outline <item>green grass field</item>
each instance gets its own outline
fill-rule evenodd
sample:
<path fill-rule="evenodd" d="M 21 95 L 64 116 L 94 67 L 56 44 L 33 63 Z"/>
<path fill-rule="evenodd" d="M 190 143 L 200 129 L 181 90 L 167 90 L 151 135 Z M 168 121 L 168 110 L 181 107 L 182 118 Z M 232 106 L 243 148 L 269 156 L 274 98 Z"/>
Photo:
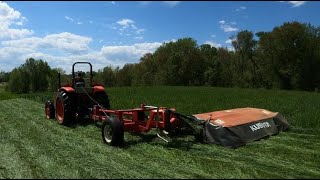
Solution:
<path fill-rule="evenodd" d="M 216 145 L 210 145 L 193 142 L 193 137 L 179 138 L 175 139 L 170 144 L 159 139 L 154 131 L 142 136 L 136 136 L 125 132 L 126 147 L 122 148 L 109 147 L 101 142 L 101 131 L 98 125 L 93 123 L 70 128 L 59 125 L 56 121 L 44 119 L 44 101 L 48 98 L 53 98 L 53 93 L 46 93 L 14 95 L 0 90 L 0 178 L 235 178 L 239 179 L 268 178 L 320 178 L 320 117 L 320 93 L 289 91 L 239 89 L 231 88 L 187 87 L 131 87 L 129 88 L 107 88 L 112 108 L 116 109 L 137 107 L 142 103 L 158 106 L 175 107 L 177 111 L 185 115 L 211 111 L 242 107 L 253 107 L 262 108 L 281 113 L 291 125 L 290 130 L 271 137 L 250 143 L 245 146 L 235 149 L 231 149 Z"/>

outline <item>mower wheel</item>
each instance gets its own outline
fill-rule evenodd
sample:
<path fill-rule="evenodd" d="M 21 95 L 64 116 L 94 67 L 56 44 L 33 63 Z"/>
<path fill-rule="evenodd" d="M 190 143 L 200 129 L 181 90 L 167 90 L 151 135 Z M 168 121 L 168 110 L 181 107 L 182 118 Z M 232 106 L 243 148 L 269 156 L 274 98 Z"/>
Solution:
<path fill-rule="evenodd" d="M 52 101 L 48 100 L 45 104 L 45 114 L 47 119 L 53 119 L 55 116 L 55 110 L 54 105 Z"/>
<path fill-rule="evenodd" d="M 107 92 L 102 91 L 104 92 L 99 92 L 95 93 L 93 97 L 98 104 L 99 102 L 99 106 L 100 104 L 103 108 L 110 109 L 110 104 L 108 96 L 106 93 Z"/>
<path fill-rule="evenodd" d="M 123 144 L 124 140 L 124 128 L 123 124 L 118 118 L 114 117 L 109 117 L 103 122 L 102 129 L 102 138 L 104 143 L 109 144 L 112 146 L 120 146 Z"/>
<path fill-rule="evenodd" d="M 73 107 L 74 102 L 72 100 L 71 94 L 64 91 L 60 91 L 62 92 L 59 92 L 56 100 L 56 117 L 58 121 L 59 124 L 64 125 L 69 125 L 75 118 L 75 114 L 74 105 Z"/>

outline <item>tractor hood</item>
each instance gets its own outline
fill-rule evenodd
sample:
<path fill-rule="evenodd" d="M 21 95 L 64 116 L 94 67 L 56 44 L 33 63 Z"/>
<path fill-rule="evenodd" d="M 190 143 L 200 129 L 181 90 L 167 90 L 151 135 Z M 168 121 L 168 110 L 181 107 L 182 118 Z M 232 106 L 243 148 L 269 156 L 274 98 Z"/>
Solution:
<path fill-rule="evenodd" d="M 268 110 L 264 109 L 252 108 L 249 107 L 245 108 L 241 108 L 218 111 L 211 112 L 198 114 L 193 115 L 196 119 L 204 121 L 204 126 L 202 134 L 204 143 L 210 143 L 219 144 L 224 146 L 233 148 L 238 147 L 250 142 L 276 134 L 289 128 L 289 124 L 284 117 L 277 112 L 272 112 Z"/>

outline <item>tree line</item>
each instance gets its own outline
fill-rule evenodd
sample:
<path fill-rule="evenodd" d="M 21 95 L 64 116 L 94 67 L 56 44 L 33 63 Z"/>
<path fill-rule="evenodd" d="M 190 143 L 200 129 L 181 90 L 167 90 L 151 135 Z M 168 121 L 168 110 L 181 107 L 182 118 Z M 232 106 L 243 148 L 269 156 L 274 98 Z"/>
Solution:
<path fill-rule="evenodd" d="M 147 53 L 141 57 L 138 63 L 126 64 L 121 68 L 117 67 L 107 66 L 95 72 L 93 80 L 108 87 L 115 86 L 153 86 L 158 85 L 197 86 L 239 87 L 246 88 L 289 89 L 314 91 L 320 88 L 320 28 L 305 23 L 295 22 L 286 22 L 269 32 L 258 32 L 254 34 L 252 31 L 244 30 L 231 37 L 232 41 L 233 51 L 229 50 L 225 47 L 216 48 L 208 44 L 203 44 L 199 46 L 195 40 L 189 37 L 180 39 L 174 42 L 163 43 L 154 53 Z M 33 92 L 49 90 L 56 90 L 57 84 L 57 73 L 63 71 L 60 69 L 51 69 L 45 61 L 30 58 L 24 64 L 10 72 L 9 79 L 7 73 L 6 76 L 9 81 L 8 86 L 8 90 L 15 92 Z M 63 74 L 63 81 L 71 80 L 70 75 Z"/>

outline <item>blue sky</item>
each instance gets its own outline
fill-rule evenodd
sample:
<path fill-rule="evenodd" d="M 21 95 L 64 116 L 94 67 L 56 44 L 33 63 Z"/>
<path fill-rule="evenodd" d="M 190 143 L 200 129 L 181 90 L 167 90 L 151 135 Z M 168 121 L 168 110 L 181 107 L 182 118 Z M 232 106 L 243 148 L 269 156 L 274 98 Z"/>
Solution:
<path fill-rule="evenodd" d="M 304 1 L 92 1 L 1 1 L 0 6 L 0 71 L 10 71 L 14 68 L 24 63 L 27 58 L 31 57 L 47 61 L 52 68 L 59 67 L 70 73 L 72 62 L 81 61 L 89 61 L 93 64 L 94 70 L 101 69 L 106 66 L 122 66 L 126 63 L 137 63 L 142 55 L 149 52 L 153 52 L 164 42 L 174 41 L 180 38 L 190 37 L 196 40 L 198 45 L 207 44 L 217 47 L 226 47 L 232 50 L 230 37 L 242 30 L 249 30 L 253 32 L 270 31 L 276 26 L 280 26 L 285 22 L 298 21 L 304 23 L 310 23 L 315 26 L 320 26 L 319 12 L 320 2 Z"/>

